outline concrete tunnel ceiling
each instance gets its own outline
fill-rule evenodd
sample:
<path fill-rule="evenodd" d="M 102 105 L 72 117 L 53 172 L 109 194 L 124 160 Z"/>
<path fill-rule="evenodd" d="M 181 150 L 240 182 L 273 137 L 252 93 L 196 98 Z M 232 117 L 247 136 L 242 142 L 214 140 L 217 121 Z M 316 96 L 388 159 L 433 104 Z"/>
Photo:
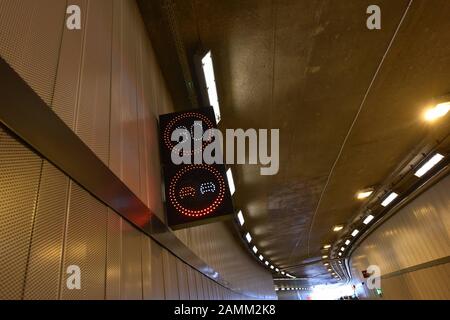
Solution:
<path fill-rule="evenodd" d="M 305 283 L 315 284 L 333 281 L 322 261 L 323 245 L 334 243 L 341 234 L 332 231 L 333 226 L 350 222 L 364 203 L 355 200 L 355 193 L 365 187 L 381 185 L 424 137 L 434 134 L 434 129 L 422 121 L 421 115 L 430 98 L 449 92 L 450 56 L 450 5 L 444 0 L 434 1 L 432 7 L 426 0 L 368 1 L 279 1 L 275 0 L 227 1 L 178 0 L 149 2 L 141 0 L 139 4 L 176 106 L 179 110 L 192 108 L 183 72 L 183 64 L 175 49 L 181 43 L 193 74 L 192 58 L 199 47 L 212 49 L 222 115 L 221 128 L 280 128 L 280 170 L 277 176 L 260 176 L 258 166 L 245 165 L 233 167 L 237 191 L 234 197 L 236 207 L 244 212 L 247 230 L 251 232 L 254 242 L 265 257 L 287 272 L 308 279 Z M 366 28 L 367 6 L 378 4 L 382 11 L 382 29 L 374 31 Z M 178 42 L 174 40 L 167 18 L 168 3 L 172 8 L 178 32 Z"/>

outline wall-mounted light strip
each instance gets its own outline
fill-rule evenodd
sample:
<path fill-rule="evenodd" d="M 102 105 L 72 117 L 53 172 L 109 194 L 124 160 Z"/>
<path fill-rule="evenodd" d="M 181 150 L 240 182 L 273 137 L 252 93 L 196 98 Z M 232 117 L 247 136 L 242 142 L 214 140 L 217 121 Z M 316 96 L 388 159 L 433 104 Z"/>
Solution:
<path fill-rule="evenodd" d="M 390 193 L 389 196 L 380 204 L 384 207 L 386 207 L 393 201 L 398 197 L 398 194 L 394 192 Z"/>
<path fill-rule="evenodd" d="M 211 52 L 208 52 L 202 60 L 202 66 L 205 78 L 207 89 L 209 101 L 214 110 L 215 115 L 217 124 L 221 121 L 221 114 L 216 85 L 215 75 L 214 70 L 212 56 Z"/>
<path fill-rule="evenodd" d="M 419 178 L 423 176 L 424 175 L 442 160 L 444 159 L 444 156 L 438 153 L 437 153 L 417 170 L 414 175 Z"/>
<path fill-rule="evenodd" d="M 373 215 L 369 215 L 364 219 L 363 223 L 366 225 L 368 225 L 374 218 L 374 216 Z"/>
<path fill-rule="evenodd" d="M 245 221 L 242 211 L 239 211 L 237 215 L 237 216 L 240 226 L 243 226 L 245 223 Z"/>
<path fill-rule="evenodd" d="M 226 173 L 229 187 L 231 195 L 233 196 L 236 190 L 235 186 L 232 171 L 231 169 L 232 168 L 228 169 Z"/>

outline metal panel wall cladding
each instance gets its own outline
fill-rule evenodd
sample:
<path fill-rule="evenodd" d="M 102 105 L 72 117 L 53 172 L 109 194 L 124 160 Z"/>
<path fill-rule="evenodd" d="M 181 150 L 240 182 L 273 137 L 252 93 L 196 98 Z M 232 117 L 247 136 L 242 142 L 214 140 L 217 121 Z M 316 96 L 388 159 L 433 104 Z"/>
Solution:
<path fill-rule="evenodd" d="M 163 163 L 167 206 L 167 219 L 171 229 L 179 229 L 212 222 L 231 216 L 234 210 L 225 171 L 225 166 L 221 164 L 206 164 L 202 156 L 201 162 L 196 160 L 206 149 L 214 149 L 214 136 L 207 131 L 217 128 L 213 109 L 210 107 L 184 112 L 173 113 L 160 116 L 160 134 L 161 154 Z M 190 158 L 190 164 L 183 163 L 178 165 L 174 164 L 171 157 L 172 151 L 176 151 L 181 156 Z M 186 130 L 179 141 L 172 141 L 172 135 L 176 129 Z M 190 142 L 190 144 L 184 145 L 185 142 Z M 188 155 L 182 152 L 189 152 Z"/>

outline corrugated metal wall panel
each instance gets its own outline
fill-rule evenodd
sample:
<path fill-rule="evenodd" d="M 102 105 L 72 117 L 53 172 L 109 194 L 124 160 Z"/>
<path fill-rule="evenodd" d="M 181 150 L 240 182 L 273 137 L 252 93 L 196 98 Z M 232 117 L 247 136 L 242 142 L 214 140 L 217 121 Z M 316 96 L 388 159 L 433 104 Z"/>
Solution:
<path fill-rule="evenodd" d="M 28 266 L 26 276 L 24 299 L 43 299 L 47 300 L 58 299 L 61 275 L 62 251 L 65 231 L 67 208 L 67 202 L 69 179 L 62 173 L 52 165 L 45 160 L 43 164 L 35 217 L 31 241 Z"/>
<path fill-rule="evenodd" d="M 196 284 L 197 294 L 197 299 L 200 300 L 206 300 L 205 297 L 204 293 L 202 276 L 198 271 L 194 270 Z"/>
<path fill-rule="evenodd" d="M 0 299 L 22 299 L 24 283 L 35 209 L 38 193 L 42 164 L 42 160 L 37 156 L 12 138 L 0 127 L 0 224 Z"/>
<path fill-rule="evenodd" d="M 106 286 L 106 299 L 111 300 L 116 300 L 121 299 L 121 273 L 123 261 L 122 256 L 123 237 L 122 228 L 122 218 L 112 210 L 108 209 L 107 243 Z"/>
<path fill-rule="evenodd" d="M 178 283 L 177 270 L 176 260 L 174 256 L 170 253 L 167 250 L 163 249 L 163 258 L 164 274 L 164 278 L 165 298 L 168 300 L 178 300 L 180 299 Z"/>
<path fill-rule="evenodd" d="M 379 265 L 383 276 L 412 267 L 450 256 L 450 232 L 449 225 L 450 197 L 448 191 L 450 187 L 450 176 L 448 176 L 432 187 L 399 211 L 371 234 L 352 255 L 352 268 L 354 277 L 362 281 L 361 270 L 365 270 L 369 265 Z M 429 266 L 422 269 L 393 276 L 382 280 L 382 285 L 385 299 L 403 299 L 407 298 L 420 299 L 450 299 L 450 277 L 442 277 L 445 272 L 442 266 Z M 435 272 L 439 268 L 443 273 Z"/>
<path fill-rule="evenodd" d="M 107 226 L 107 208 L 101 204 L 87 192 L 72 182 L 70 186 L 69 201 L 69 205 L 64 253 L 63 268 L 61 286 L 61 299 L 75 299 L 79 300 L 86 299 L 105 299 L 106 252 Z M 81 271 L 81 290 L 69 290 L 66 285 L 67 276 L 66 271 L 69 266 L 78 266 Z"/>
<path fill-rule="evenodd" d="M 79 100 L 76 118 L 75 130 L 84 143 L 89 146 L 104 163 L 108 165 L 109 159 L 109 143 L 111 92 L 111 52 L 112 30 L 112 2 L 109 0 L 88 1 L 88 9 L 86 13 L 87 17 L 82 64 L 81 68 L 81 79 L 79 91 Z"/>
<path fill-rule="evenodd" d="M 151 264 L 152 262 L 151 270 L 152 274 L 151 275 L 152 289 L 151 298 L 154 299 L 161 300 L 165 299 L 166 293 L 165 295 L 164 274 L 163 253 L 163 249 L 155 242 L 152 240 L 150 240 L 151 244 Z"/>
<path fill-rule="evenodd" d="M 195 275 L 195 271 L 189 266 L 187 266 L 187 276 L 189 292 L 189 299 L 192 300 L 196 300 L 198 299 L 197 290 L 197 284 Z"/>
<path fill-rule="evenodd" d="M 189 289 L 188 276 L 187 271 L 187 267 L 185 263 L 178 259 L 176 259 L 177 272 L 178 280 L 179 296 L 181 300 L 190 300 Z"/>
<path fill-rule="evenodd" d="M 35 91 L 47 104 L 51 104 L 53 95 L 61 41 L 67 2 L 58 0 L 43 0 L 39 1 L 29 0 L 1 0 L 0 5 L 0 54 Z"/>
<path fill-rule="evenodd" d="M 81 14 L 81 30 L 69 30 L 63 27 L 63 33 L 59 59 L 52 107 L 56 114 L 74 131 L 76 114 L 78 109 L 82 64 L 84 54 L 83 49 L 83 45 L 87 30 L 86 25 L 86 14 Z M 74 0 L 71 3 L 80 7 L 82 13 L 87 12 L 87 0 Z"/>
<path fill-rule="evenodd" d="M 141 300 L 143 291 L 142 286 L 142 279 L 141 236 L 140 232 L 126 221 L 122 219 L 122 256 L 121 279 L 121 299 L 136 300 Z"/>
<path fill-rule="evenodd" d="M 145 235 L 146 234 L 141 234 L 142 264 L 142 292 L 144 300 L 152 300 L 152 271 L 151 250 L 151 245 L 150 238 Z"/>
<path fill-rule="evenodd" d="M 127 185 L 136 195 L 140 195 L 139 149 L 138 125 L 137 110 L 137 70 L 136 66 L 137 56 L 136 27 L 136 21 L 133 8 L 134 2 L 128 1 L 114 0 L 114 30 L 113 57 L 111 115 L 111 160 L 110 167 Z"/>

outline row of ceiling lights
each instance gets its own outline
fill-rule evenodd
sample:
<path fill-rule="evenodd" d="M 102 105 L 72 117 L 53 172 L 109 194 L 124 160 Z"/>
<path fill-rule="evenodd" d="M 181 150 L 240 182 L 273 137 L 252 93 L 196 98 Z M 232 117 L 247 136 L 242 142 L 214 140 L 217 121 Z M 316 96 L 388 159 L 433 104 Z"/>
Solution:
<path fill-rule="evenodd" d="M 281 288 L 275 288 L 275 291 L 308 291 L 312 290 L 308 288 L 301 288 L 297 287 L 293 288 L 289 287 L 290 288 L 283 287 Z"/>
<path fill-rule="evenodd" d="M 206 85 L 206 89 L 209 101 L 209 102 L 213 107 L 216 118 L 217 125 L 221 119 L 221 115 L 219 101 L 217 92 L 215 76 L 213 64 L 212 55 L 209 51 L 202 59 L 202 67 Z M 289 274 L 281 270 L 276 266 L 272 264 L 267 260 L 265 259 L 263 255 L 259 254 L 259 250 L 256 246 L 252 246 L 252 250 L 259 260 L 264 263 L 265 266 L 271 270 L 289 278 L 295 279 L 296 277 Z M 227 178 L 230 191 L 232 197 L 236 191 L 232 171 L 230 168 L 227 172 Z M 242 211 L 238 211 L 237 218 L 240 226 L 243 227 L 245 223 L 245 220 Z M 252 236 L 248 231 L 245 235 L 246 242 L 251 246 L 252 242 Z"/>
<path fill-rule="evenodd" d="M 450 110 L 450 101 L 446 101 L 437 104 L 433 107 L 427 110 L 424 115 L 424 119 L 427 121 L 432 122 L 446 115 Z M 421 178 L 435 166 L 445 158 L 445 156 L 439 153 L 435 153 L 416 170 L 414 174 L 417 178 Z M 338 256 L 342 257 L 354 238 L 360 233 L 360 229 L 356 228 L 351 233 L 351 237 L 344 237 L 345 241 L 343 246 L 339 249 Z M 381 206 L 386 208 L 394 202 L 399 196 L 398 192 L 390 191 L 381 203 Z M 356 198 L 359 200 L 364 200 L 370 197 L 375 192 L 375 188 L 368 188 L 357 193 Z M 369 213 L 362 221 L 362 227 L 368 226 L 375 218 L 375 216 Z M 338 232 L 344 229 L 344 225 L 335 225 L 332 230 Z M 323 250 L 329 250 L 332 246 L 328 244 L 323 246 Z M 336 277 L 336 275 L 330 267 L 328 270 L 332 275 Z M 324 260 L 329 258 L 328 254 L 322 257 Z M 330 263 L 326 262 L 324 265 L 328 267 Z"/>
<path fill-rule="evenodd" d="M 252 242 L 253 238 L 250 232 L 246 232 L 244 237 L 246 241 L 257 258 L 262 263 L 269 269 L 273 272 L 275 272 L 292 279 L 295 279 L 296 277 L 285 272 L 286 271 L 281 271 L 278 267 L 266 260 L 264 256 L 260 254 L 259 250 L 256 245 L 252 246 Z M 228 183 L 230 189 L 231 195 L 235 195 L 234 194 L 236 190 L 233 177 L 232 170 L 228 169 L 227 173 L 227 177 Z M 239 225 L 243 228 L 245 224 L 245 219 L 242 211 L 239 211 L 236 216 L 238 221 Z"/>

